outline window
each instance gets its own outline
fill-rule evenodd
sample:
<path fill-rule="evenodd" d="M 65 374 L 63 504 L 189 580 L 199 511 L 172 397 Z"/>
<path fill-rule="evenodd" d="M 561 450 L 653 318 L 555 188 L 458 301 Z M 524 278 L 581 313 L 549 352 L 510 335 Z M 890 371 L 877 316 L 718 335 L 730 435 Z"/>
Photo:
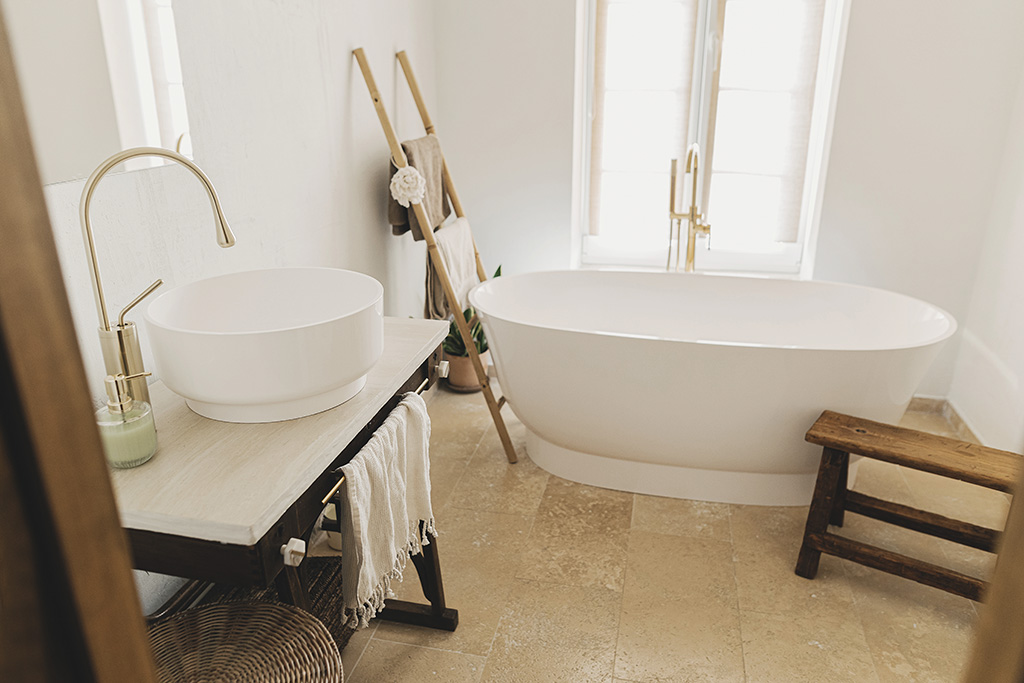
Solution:
<path fill-rule="evenodd" d="M 593 53 L 588 156 L 588 196 L 584 208 L 583 263 L 664 267 L 669 237 L 670 160 L 679 159 L 682 170 L 688 145 L 697 141 L 702 150 L 699 204 L 712 226 L 711 251 L 698 251 L 697 269 L 798 272 L 813 219 L 820 172 L 823 165 L 828 112 L 841 23 L 838 0 L 593 0 Z M 690 203 L 690 179 L 678 178 L 683 211 Z"/>
<path fill-rule="evenodd" d="M 148 146 L 178 149 L 187 156 L 191 156 L 188 119 L 172 4 L 172 0 L 100 0 L 99 9 L 122 147 Z M 127 167 L 134 168 L 163 163 L 158 160 L 142 158 L 127 162 Z"/>

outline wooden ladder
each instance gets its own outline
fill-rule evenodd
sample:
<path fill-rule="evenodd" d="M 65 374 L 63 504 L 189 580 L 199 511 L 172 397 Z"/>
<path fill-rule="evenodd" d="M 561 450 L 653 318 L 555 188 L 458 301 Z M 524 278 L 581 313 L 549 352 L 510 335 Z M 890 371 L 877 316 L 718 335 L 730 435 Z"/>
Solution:
<path fill-rule="evenodd" d="M 503 397 L 500 401 L 496 400 L 490 386 L 490 380 L 472 339 L 469 324 L 462 314 L 463 308 L 455 294 L 449 276 L 430 227 L 430 223 L 422 204 L 411 205 L 419 224 L 425 227 L 422 231 L 426 242 L 429 256 L 442 284 L 444 295 L 449 307 L 455 312 L 454 320 L 482 387 L 482 391 L 509 463 L 517 463 L 517 455 L 500 411 L 505 402 Z M 408 161 L 385 109 L 363 49 L 358 48 L 353 51 L 368 89 L 388 143 L 395 166 L 400 169 L 408 166 Z M 427 134 L 436 136 L 435 129 L 428 113 L 406 53 L 402 50 L 397 56 L 417 107 Z M 457 216 L 463 218 L 465 214 L 450 174 L 447 163 L 442 153 L 442 170 L 447 192 Z M 474 246 L 477 274 L 481 282 L 488 280 L 474 239 Z"/>

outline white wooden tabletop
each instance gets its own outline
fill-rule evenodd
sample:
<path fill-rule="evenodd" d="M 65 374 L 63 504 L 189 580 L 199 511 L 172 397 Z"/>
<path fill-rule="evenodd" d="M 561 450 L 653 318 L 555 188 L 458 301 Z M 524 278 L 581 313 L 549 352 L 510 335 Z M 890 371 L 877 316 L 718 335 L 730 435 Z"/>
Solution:
<path fill-rule="evenodd" d="M 158 434 L 158 451 L 148 463 L 130 470 L 112 470 L 112 480 L 123 527 L 242 545 L 254 545 L 331 463 L 442 341 L 448 330 L 447 322 L 396 318 L 384 318 L 384 354 L 368 375 L 365 388 L 351 400 L 333 409 L 304 418 L 267 424 L 236 424 L 213 421 L 193 413 L 181 398 L 157 381 L 150 388 Z"/>

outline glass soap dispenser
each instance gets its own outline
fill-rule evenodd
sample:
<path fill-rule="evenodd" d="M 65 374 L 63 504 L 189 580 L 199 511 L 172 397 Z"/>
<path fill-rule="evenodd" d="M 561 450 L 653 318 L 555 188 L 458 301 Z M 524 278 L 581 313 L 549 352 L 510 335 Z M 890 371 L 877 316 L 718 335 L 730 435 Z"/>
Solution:
<path fill-rule="evenodd" d="M 128 382 L 133 379 L 148 376 L 148 372 L 127 376 L 120 374 L 115 376 L 109 375 L 105 378 L 105 386 L 108 396 L 108 404 L 96 412 L 96 419 L 107 460 L 112 467 L 122 469 L 136 467 L 150 460 L 157 448 L 156 430 L 151 406 L 147 402 L 133 399 L 128 390 Z"/>

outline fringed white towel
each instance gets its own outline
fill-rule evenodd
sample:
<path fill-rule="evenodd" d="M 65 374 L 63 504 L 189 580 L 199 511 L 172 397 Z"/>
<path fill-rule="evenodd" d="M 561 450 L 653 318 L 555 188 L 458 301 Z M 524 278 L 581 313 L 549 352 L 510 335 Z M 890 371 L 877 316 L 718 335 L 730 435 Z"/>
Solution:
<path fill-rule="evenodd" d="M 446 300 L 439 275 L 434 268 L 432 260 L 427 255 L 425 317 L 429 319 L 445 320 L 451 313 L 457 313 L 469 305 L 467 296 L 470 289 L 480 282 L 476 268 L 476 256 L 471 229 L 468 219 L 461 217 L 442 227 L 434 235 L 437 245 L 458 302 L 454 305 Z"/>
<path fill-rule="evenodd" d="M 343 600 L 347 625 L 352 628 L 364 628 L 383 606 L 385 598 L 393 595 L 390 587 L 393 580 L 401 580 L 409 556 L 420 552 L 431 536 L 436 536 L 430 499 L 429 456 L 430 421 L 423 398 L 414 393 L 407 393 L 366 445 L 350 462 L 340 469 L 346 479 L 341 490 L 341 511 Z"/>

